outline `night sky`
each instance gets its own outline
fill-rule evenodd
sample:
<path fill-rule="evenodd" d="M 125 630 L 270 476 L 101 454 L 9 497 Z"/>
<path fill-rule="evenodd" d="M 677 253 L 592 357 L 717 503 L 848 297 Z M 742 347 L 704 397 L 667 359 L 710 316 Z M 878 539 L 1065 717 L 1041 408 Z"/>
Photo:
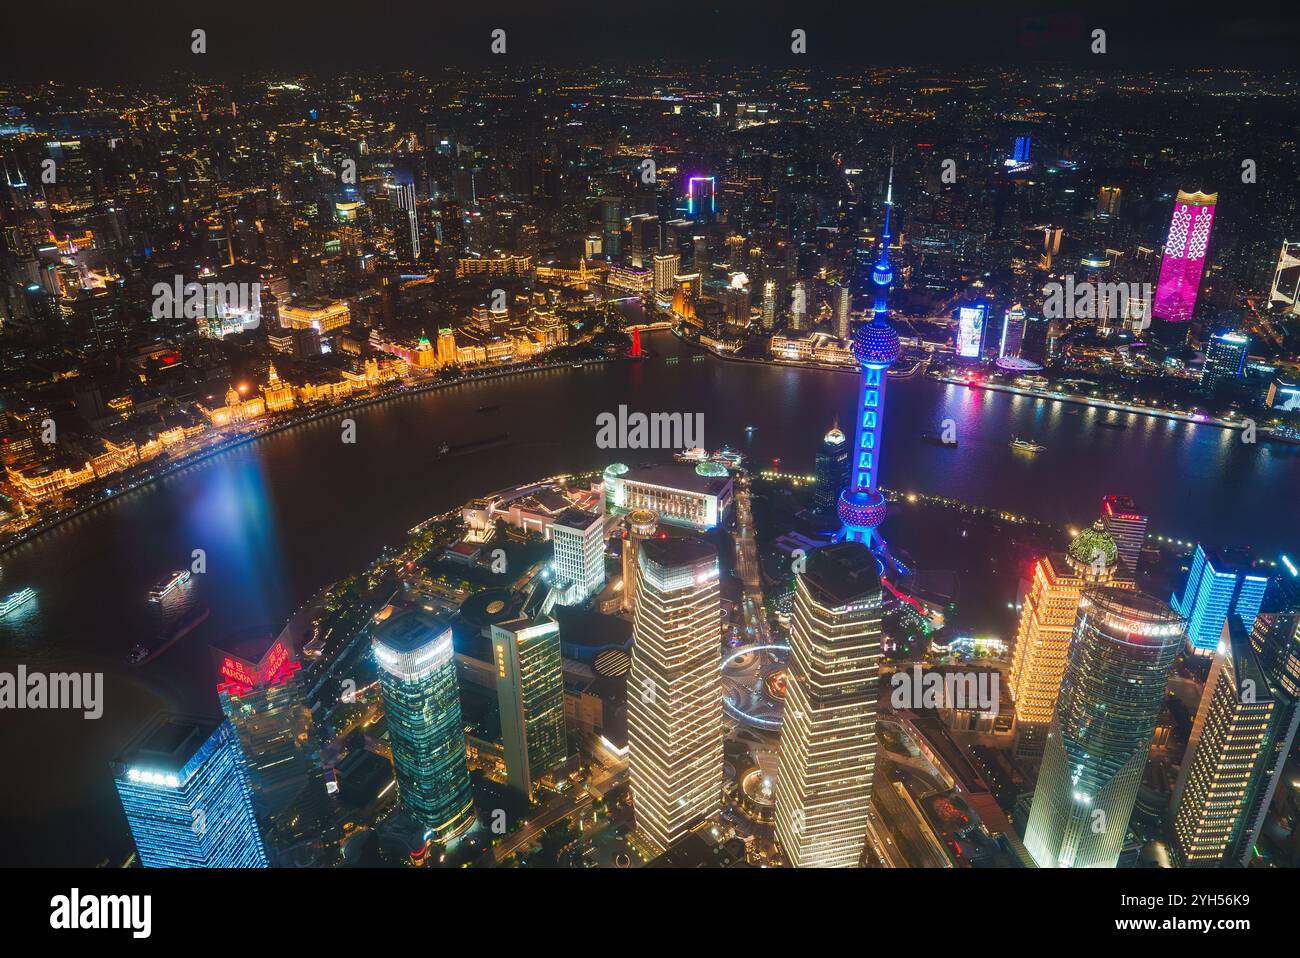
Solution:
<path fill-rule="evenodd" d="M 331 0 L 189 3 L 155 0 L 46 0 L 8 5 L 0 20 L 0 75 L 143 80 L 180 67 L 214 75 L 264 67 L 343 69 L 351 67 L 425 69 L 448 63 L 487 62 L 490 29 L 505 27 L 513 60 L 697 62 L 708 58 L 733 63 L 823 66 L 835 63 L 965 64 L 974 62 L 1071 61 L 1100 69 L 1164 65 L 1236 65 L 1279 70 L 1294 66 L 1300 43 L 1300 5 L 1293 0 L 1253 0 L 1202 7 L 1195 1 L 1103 0 L 1089 4 L 1017 0 L 924 0 L 917 2 L 842 0 L 838 3 L 712 2 L 677 0 L 613 0 L 605 3 L 501 0 L 495 3 L 399 0 L 377 4 Z M 190 32 L 196 26 L 208 31 L 208 52 L 202 63 L 189 52 Z M 790 31 L 797 26 L 808 31 L 808 56 L 790 54 Z M 1090 33 L 1096 27 L 1107 29 L 1106 58 L 1089 53 Z"/>

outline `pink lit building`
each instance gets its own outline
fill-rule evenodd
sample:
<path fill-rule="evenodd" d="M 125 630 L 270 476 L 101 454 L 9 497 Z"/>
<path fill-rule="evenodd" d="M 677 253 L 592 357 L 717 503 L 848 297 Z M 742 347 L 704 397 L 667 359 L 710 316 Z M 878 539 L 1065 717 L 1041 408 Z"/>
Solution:
<path fill-rule="evenodd" d="M 1190 193 L 1178 191 L 1170 228 L 1164 251 L 1154 303 L 1153 314 L 1155 318 L 1175 322 L 1188 322 L 1192 317 L 1202 273 L 1218 194 Z"/>

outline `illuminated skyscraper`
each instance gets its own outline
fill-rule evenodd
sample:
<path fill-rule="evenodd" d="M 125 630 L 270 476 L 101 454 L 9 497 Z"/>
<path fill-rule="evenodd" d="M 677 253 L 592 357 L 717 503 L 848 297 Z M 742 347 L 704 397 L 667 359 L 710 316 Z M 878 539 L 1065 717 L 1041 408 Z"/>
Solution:
<path fill-rule="evenodd" d="M 1104 185 L 1099 188 L 1096 206 L 1096 213 L 1099 218 L 1108 219 L 1118 217 L 1122 201 L 1122 191 L 1121 187 Z"/>
<path fill-rule="evenodd" d="M 398 213 L 398 222 L 402 232 L 401 252 L 413 260 L 421 258 L 421 250 L 418 219 L 418 211 L 415 186 L 413 182 L 396 184 L 393 188 L 395 202 Z"/>
<path fill-rule="evenodd" d="M 256 812 L 263 822 L 275 820 L 305 791 L 313 764 L 311 736 L 311 713 L 304 702 L 300 680 L 301 662 L 280 638 L 269 633 L 214 645 L 217 654 L 220 680 L 217 690 L 221 708 L 238 733 L 244 754 Z"/>
<path fill-rule="evenodd" d="M 1276 731 L 1277 715 L 1286 705 L 1277 699 L 1238 618 L 1229 616 L 1203 692 L 1172 799 L 1175 856 L 1182 867 L 1214 867 L 1225 863 L 1240 849 L 1239 840 L 1251 824 L 1250 799 L 1269 754 L 1269 742 Z"/>
<path fill-rule="evenodd" d="M 1217 201 L 1217 194 L 1191 193 L 1179 191 L 1176 198 L 1168 236 L 1165 244 L 1153 310 L 1154 318 L 1172 322 L 1187 322 L 1192 318 L 1197 297 Z"/>
<path fill-rule="evenodd" d="M 1083 589 L 1091 585 L 1113 585 L 1120 588 L 1133 588 L 1133 584 L 1117 565 L 1118 549 L 1110 536 L 1088 528 L 1073 539 L 1068 552 L 1045 555 L 1035 565 L 1017 631 L 1010 676 L 1010 690 L 1016 713 L 1015 751 L 1021 759 L 1036 759 L 1042 755 L 1047 729 L 1053 717 L 1062 679 L 1065 673 L 1072 634 Z"/>
<path fill-rule="evenodd" d="M 564 684 L 558 622 L 551 620 L 533 621 L 522 618 L 491 625 L 494 661 L 497 671 L 497 692 L 508 785 L 531 801 L 534 781 L 564 762 L 568 753 L 564 719 Z"/>
<path fill-rule="evenodd" d="M 858 325 L 850 348 L 862 368 L 850 462 L 849 482 L 839 497 L 838 513 L 843 525 L 841 538 L 882 546 L 876 531 L 886 516 L 885 499 L 878 486 L 888 368 L 900 357 L 901 347 L 898 335 L 888 321 L 888 296 L 893 274 L 889 259 L 890 234 L 890 217 L 892 210 L 892 164 L 886 198 L 886 216 L 879 256 L 872 272 L 872 281 L 876 288 L 872 320 Z"/>
<path fill-rule="evenodd" d="M 628 694 L 630 776 L 637 831 L 651 849 L 662 852 L 700 820 L 715 815 L 721 807 L 723 727 L 721 672 L 721 629 L 717 554 L 707 541 L 693 536 L 646 540 L 640 549 L 634 623 L 634 642 Z"/>
<path fill-rule="evenodd" d="M 436 841 L 445 841 L 473 823 L 473 809 L 451 629 L 444 621 L 416 610 L 396 613 L 374 631 L 372 644 L 388 726 L 400 806 L 413 820 L 429 829 L 429 837 Z"/>
<path fill-rule="evenodd" d="M 576 508 L 568 508 L 556 517 L 551 526 L 551 536 L 554 548 L 554 568 L 557 585 L 562 591 L 561 604 L 570 605 L 578 604 L 600 591 L 605 581 L 604 554 L 604 520 L 600 514 L 587 512 Z"/>
<path fill-rule="evenodd" d="M 661 305 L 665 305 L 671 301 L 676 289 L 675 277 L 680 273 L 680 255 L 676 253 L 654 255 L 654 269 L 653 288 L 656 299 Z"/>
<path fill-rule="evenodd" d="M 1175 595 L 1171 598 L 1171 606 L 1187 620 L 1187 637 L 1192 650 L 1196 655 L 1210 655 L 1217 648 L 1225 620 L 1230 614 L 1238 616 L 1247 630 L 1252 628 L 1268 583 L 1268 577 L 1252 570 L 1249 560 L 1245 556 L 1223 551 L 1210 551 L 1198 542 L 1182 597 Z"/>
<path fill-rule="evenodd" d="M 776 838 L 787 859 L 796 867 L 853 867 L 860 863 L 865 845 L 877 746 L 876 717 L 881 649 L 881 587 L 876 560 L 863 542 L 843 542 L 809 553 L 807 569 L 796 577 L 787 695 L 780 741 L 776 800 Z"/>
<path fill-rule="evenodd" d="M 807 327 L 807 315 L 808 309 L 806 284 L 801 280 L 795 283 L 791 299 L 790 322 L 790 331 L 795 332 L 801 332 Z"/>
<path fill-rule="evenodd" d="M 850 325 L 851 293 L 848 284 L 842 284 L 835 287 L 834 335 L 838 338 L 847 342 L 849 339 Z"/>
<path fill-rule="evenodd" d="M 1026 312 L 1022 306 L 1017 305 L 1006 311 L 999 340 L 998 357 L 1019 357 L 1024 339 L 1026 320 Z"/>
<path fill-rule="evenodd" d="M 1227 619 L 1225 642 L 1219 648 L 1201 702 L 1174 796 L 1175 851 L 1182 865 L 1248 865 L 1300 726 L 1300 572 L 1287 556 L 1282 556 L 1278 575 L 1271 582 L 1246 646 L 1240 621 L 1235 615 Z M 1261 727 L 1265 709 L 1269 710 L 1265 724 Z"/>
<path fill-rule="evenodd" d="M 256 817 L 239 737 L 229 721 L 161 713 L 144 728 L 113 764 L 116 787 L 143 867 L 266 868 L 268 863 Z"/>
<path fill-rule="evenodd" d="M 847 484 L 849 472 L 849 450 L 844 433 L 839 428 L 837 420 L 824 437 L 820 448 L 815 457 L 815 490 L 813 500 L 815 508 L 820 512 L 830 512 L 835 506 L 839 493 Z"/>
<path fill-rule="evenodd" d="M 716 217 L 716 181 L 714 176 L 693 176 L 688 178 L 687 187 L 687 215 L 699 223 L 713 222 Z M 700 265 L 697 261 L 697 270 Z"/>
<path fill-rule="evenodd" d="M 762 317 L 762 328 L 767 331 L 774 330 L 777 310 L 776 295 L 776 284 L 774 280 L 769 279 L 764 281 L 763 288 Z"/>
<path fill-rule="evenodd" d="M 1113 538 L 1118 549 L 1119 556 L 1130 574 L 1136 573 L 1139 556 L 1145 542 L 1148 516 L 1139 511 L 1133 500 L 1127 496 L 1107 495 L 1103 500 L 1101 519 L 1103 531 Z"/>
<path fill-rule="evenodd" d="M 1080 602 L 1066 671 L 1048 734 L 1025 835 L 1025 846 L 1041 868 L 1115 867 L 1122 849 L 1172 665 L 1182 642 L 1182 619 L 1161 601 L 1135 591 L 1106 587 L 1087 588 Z"/>
<path fill-rule="evenodd" d="M 1205 356 L 1200 381 L 1202 387 L 1211 388 L 1222 382 L 1231 382 L 1241 378 L 1245 365 L 1250 340 L 1245 334 L 1229 330 L 1221 330 L 1210 336 L 1205 348 Z"/>

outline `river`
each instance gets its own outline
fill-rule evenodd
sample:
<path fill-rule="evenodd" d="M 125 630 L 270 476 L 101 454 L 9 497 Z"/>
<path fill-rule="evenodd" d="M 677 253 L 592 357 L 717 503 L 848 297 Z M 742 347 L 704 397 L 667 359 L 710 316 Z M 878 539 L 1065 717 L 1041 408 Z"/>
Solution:
<path fill-rule="evenodd" d="M 92 864 L 131 847 L 112 786 L 108 762 L 152 712 L 161 708 L 214 713 L 217 704 L 207 642 L 256 625 L 279 625 L 323 585 L 357 570 L 422 519 L 486 492 L 555 473 L 600 467 L 615 459 L 667 458 L 668 452 L 613 453 L 595 447 L 596 415 L 627 403 L 631 410 L 703 412 L 707 445 L 732 444 L 764 467 L 779 456 L 783 470 L 809 473 L 819 440 L 837 414 L 848 431 L 856 395 L 855 377 L 845 373 L 723 361 L 685 346 L 669 333 L 651 333 L 642 340 L 656 355 L 646 360 L 524 373 L 399 399 L 355 411 L 356 444 L 343 444 L 340 416 L 304 424 L 216 456 L 86 514 L 5 555 L 1 593 L 32 585 L 35 601 L 0 622 L 0 667 L 105 672 L 104 715 L 96 721 L 68 711 L 0 712 L 0 736 L 9 784 L 0 821 L 0 864 Z M 948 385 L 919 376 L 890 382 L 882 475 L 886 487 L 948 496 L 1063 522 L 1091 522 L 1105 492 L 1128 493 L 1152 515 L 1151 529 L 1166 535 L 1253 546 L 1263 555 L 1300 548 L 1300 446 L 1244 445 L 1237 431 L 1126 414 L 1127 430 L 1100 427 L 1102 413 L 1085 407 Z M 193 549 L 205 550 L 207 573 L 193 578 L 187 601 L 209 604 L 211 618 L 155 662 L 136 670 L 124 664 L 130 647 L 157 634 L 159 612 L 145 600 L 149 586 L 170 570 L 188 567 Z M 509 431 L 509 443 L 458 457 L 439 457 L 438 446 Z M 947 418 L 954 420 L 959 446 L 949 450 L 921 441 Z M 1035 438 L 1047 448 L 1031 456 L 1006 445 L 1012 434 Z"/>

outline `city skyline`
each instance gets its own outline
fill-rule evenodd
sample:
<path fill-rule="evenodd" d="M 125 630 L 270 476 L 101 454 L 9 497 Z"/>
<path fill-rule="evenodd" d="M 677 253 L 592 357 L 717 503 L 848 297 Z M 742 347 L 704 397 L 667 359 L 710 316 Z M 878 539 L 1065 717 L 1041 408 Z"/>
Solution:
<path fill-rule="evenodd" d="M 1085 12 L 1017 1 L 993 12 L 956 4 L 891 12 L 675 5 L 618 16 L 609 9 L 343 10 L 106 11 L 71 2 L 12 19 L 25 44 L 0 69 L 0 734 L 20 788 L 0 808 L 0 867 L 71 869 L 149 884 L 177 869 L 252 868 L 276 889 L 288 870 L 375 870 L 374 915 L 338 914 L 373 930 L 400 910 L 408 871 L 499 870 L 784 869 L 935 870 L 965 889 L 994 868 L 1018 891 L 988 904 L 1046 914 L 1073 883 L 1087 926 L 1126 918 L 1212 867 L 1232 894 L 1300 865 L 1300 302 L 1300 162 L 1292 148 L 1300 89 L 1286 62 L 1300 16 L 1223 9 L 1183 37 L 1166 11 L 1104 3 Z M 1264 906 L 1165 898 L 1153 914 L 1229 923 Z M 901 903 L 908 921 L 934 908 Z"/>

